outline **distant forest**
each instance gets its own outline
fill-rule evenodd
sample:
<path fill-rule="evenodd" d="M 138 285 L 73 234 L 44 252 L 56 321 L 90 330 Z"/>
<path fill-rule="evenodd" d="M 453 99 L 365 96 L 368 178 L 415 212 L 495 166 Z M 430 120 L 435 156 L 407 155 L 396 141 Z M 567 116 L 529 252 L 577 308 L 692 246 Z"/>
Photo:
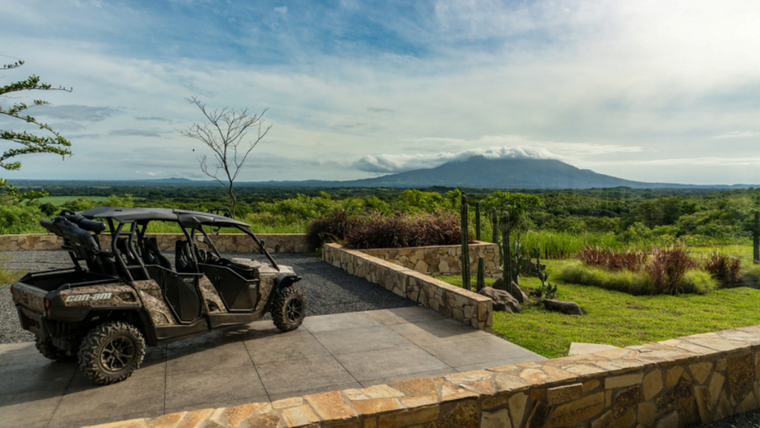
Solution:
<path fill-rule="evenodd" d="M 484 200 L 483 212 L 485 217 L 491 206 L 509 204 L 513 194 L 535 195 L 538 199 L 537 203 L 526 206 L 527 221 L 531 230 L 552 231 L 566 233 L 592 233 L 614 235 L 622 240 L 647 239 L 665 236 L 672 237 L 703 238 L 725 242 L 746 241 L 751 235 L 754 211 L 760 207 L 760 188 L 727 190 L 703 189 L 633 189 L 624 187 L 603 189 L 548 191 L 514 189 L 506 192 L 483 189 L 433 187 L 413 190 L 393 188 L 326 188 L 274 186 L 253 186 L 244 184 L 237 187 L 239 202 L 238 217 L 254 224 L 257 230 L 273 232 L 303 232 L 310 221 L 340 208 L 353 215 L 375 211 L 390 215 L 394 212 L 417 213 L 457 209 L 460 192 L 465 192 L 471 205 Z M 163 182 L 96 182 L 74 181 L 27 182 L 17 181 L 16 185 L 24 190 L 45 189 L 52 197 L 75 196 L 87 198 L 63 204 L 67 208 L 78 210 L 99 204 L 115 204 L 130 206 L 172 207 L 205 211 L 211 208 L 227 207 L 228 201 L 222 187 L 211 183 Z M 36 219 L 53 214 L 62 206 L 43 200 L 22 207 L 7 203 L 0 211 L 0 233 L 24 233 L 36 230 Z"/>

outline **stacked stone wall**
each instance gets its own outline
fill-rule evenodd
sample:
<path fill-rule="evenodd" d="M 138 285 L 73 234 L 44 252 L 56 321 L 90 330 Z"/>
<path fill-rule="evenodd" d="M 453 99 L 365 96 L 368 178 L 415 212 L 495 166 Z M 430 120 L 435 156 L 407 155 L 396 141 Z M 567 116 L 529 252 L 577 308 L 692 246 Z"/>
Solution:
<path fill-rule="evenodd" d="M 428 275 L 453 275 L 460 274 L 462 270 L 461 251 L 461 245 L 451 245 L 447 246 L 437 246 L 406 248 L 371 249 L 359 250 L 370 255 Z M 478 257 L 484 257 L 485 275 L 499 275 L 499 254 L 497 244 L 476 241 L 469 245 L 470 263 L 470 272 L 477 272 Z"/>
<path fill-rule="evenodd" d="M 179 427 L 188 428 L 215 427 L 341 427 L 364 428 L 392 427 L 461 428 L 543 428 L 566 427 L 600 428 L 613 427 L 677 428 L 717 420 L 734 414 L 757 409 L 760 398 L 760 326 L 691 336 L 639 346 L 603 351 L 592 354 L 504 366 L 441 377 L 418 379 L 359 389 L 350 389 L 290 398 L 268 403 L 253 403 L 229 408 L 207 409 L 175 413 L 152 419 L 136 419 L 99 426 L 113 428 Z"/>
<path fill-rule="evenodd" d="M 0 251 L 19 251 L 56 250 L 61 248 L 64 240 L 52 234 L 25 234 L 23 235 L 0 235 Z M 310 252 L 305 234 L 256 234 L 260 239 L 264 240 L 268 251 L 276 253 L 301 253 Z M 221 234 L 210 236 L 213 242 L 221 252 L 253 252 L 255 245 L 247 235 L 241 234 Z M 173 251 L 177 241 L 186 239 L 183 234 L 147 234 L 147 236 L 156 237 L 159 248 L 163 251 Z M 102 246 L 110 247 L 110 235 L 102 233 L 99 237 Z"/>
<path fill-rule="evenodd" d="M 372 283 L 380 285 L 398 295 L 409 299 L 431 308 L 447 316 L 482 330 L 491 331 L 493 322 L 492 301 L 486 297 L 436 279 L 424 274 L 364 253 L 363 251 L 346 249 L 336 244 L 325 244 L 323 248 L 323 260 L 346 271 L 350 274 L 364 278 Z"/>

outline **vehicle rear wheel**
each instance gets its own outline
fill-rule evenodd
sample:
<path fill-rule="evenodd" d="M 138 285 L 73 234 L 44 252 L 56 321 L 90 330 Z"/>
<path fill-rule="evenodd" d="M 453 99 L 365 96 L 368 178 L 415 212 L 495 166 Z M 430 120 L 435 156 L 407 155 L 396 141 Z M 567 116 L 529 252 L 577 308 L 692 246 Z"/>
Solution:
<path fill-rule="evenodd" d="M 292 286 L 280 289 L 273 303 L 271 312 L 274 324 L 280 330 L 284 332 L 292 331 L 298 328 L 301 324 L 306 314 L 306 302 L 305 297 L 302 291 Z"/>
<path fill-rule="evenodd" d="M 79 368 L 90 379 L 97 384 L 106 385 L 122 381 L 129 377 L 135 370 L 139 368 L 144 358 L 146 345 L 142 334 L 136 327 L 128 323 L 120 321 L 102 323 L 90 331 L 82 341 L 79 352 Z"/>
<path fill-rule="evenodd" d="M 76 354 L 68 354 L 64 351 L 54 346 L 51 340 L 43 340 L 38 337 L 35 343 L 36 347 L 41 354 L 45 357 L 53 361 L 58 362 L 67 362 L 76 360 Z"/>

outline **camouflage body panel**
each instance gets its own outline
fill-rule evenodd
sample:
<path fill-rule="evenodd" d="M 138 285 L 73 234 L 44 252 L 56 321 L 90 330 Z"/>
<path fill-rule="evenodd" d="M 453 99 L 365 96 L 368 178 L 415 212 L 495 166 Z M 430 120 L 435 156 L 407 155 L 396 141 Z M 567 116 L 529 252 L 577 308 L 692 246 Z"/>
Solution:
<path fill-rule="evenodd" d="M 199 287 L 201 291 L 207 313 L 224 313 L 228 312 L 216 289 L 210 280 L 204 275 L 199 279 Z"/>
<path fill-rule="evenodd" d="M 140 300 L 135 290 L 121 282 L 82 287 L 77 287 L 61 291 L 60 295 L 64 307 L 90 306 L 105 307 L 114 306 L 118 306 L 122 308 L 137 307 L 141 306 Z"/>
<path fill-rule="evenodd" d="M 268 265 L 262 265 L 258 267 L 259 285 L 259 299 L 255 309 L 258 311 L 264 309 L 274 288 L 274 283 L 275 279 L 279 274 L 286 273 L 294 273 L 292 268 L 288 266 L 281 266 L 279 271 L 273 267 Z"/>
<path fill-rule="evenodd" d="M 170 309 L 163 299 L 163 295 L 157 282 L 153 280 L 132 281 L 130 285 L 135 288 L 139 294 L 144 306 L 148 311 L 153 321 L 156 326 L 163 325 L 172 325 L 177 323 Z"/>
<path fill-rule="evenodd" d="M 267 266 L 260 262 L 255 260 L 243 258 L 233 258 L 231 259 L 234 263 L 247 266 L 256 269 L 258 269 L 262 267 Z"/>
<path fill-rule="evenodd" d="M 45 313 L 44 299 L 48 292 L 44 290 L 19 282 L 18 282 L 13 285 L 13 297 L 15 302 L 20 305 L 39 313 Z"/>

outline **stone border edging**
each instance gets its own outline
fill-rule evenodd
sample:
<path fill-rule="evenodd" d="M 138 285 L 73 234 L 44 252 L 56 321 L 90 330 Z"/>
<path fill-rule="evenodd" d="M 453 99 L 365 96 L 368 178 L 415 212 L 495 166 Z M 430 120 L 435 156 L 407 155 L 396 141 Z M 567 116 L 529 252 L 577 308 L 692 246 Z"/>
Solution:
<path fill-rule="evenodd" d="M 441 246 L 431 246 L 404 248 L 363 249 L 359 250 L 364 253 L 428 275 L 454 275 L 461 274 L 462 265 L 461 258 L 461 245 L 445 245 Z M 469 245 L 470 250 L 470 272 L 477 272 L 478 257 L 484 257 L 485 275 L 500 275 L 499 264 L 499 252 L 497 244 L 479 241 L 475 241 Z"/>
<path fill-rule="evenodd" d="M 396 294 L 433 309 L 446 316 L 485 331 L 492 331 L 493 319 L 493 301 L 489 298 L 436 279 L 424 274 L 398 265 L 367 254 L 360 250 L 352 250 L 344 248 L 337 244 L 327 243 L 323 246 L 322 256 L 324 261 L 341 268 L 350 274 L 364 278 L 372 283 L 380 285 Z"/>
<path fill-rule="evenodd" d="M 505 427 L 524 428 L 587 427 L 594 428 L 617 427 L 677 428 L 700 422 L 708 422 L 739 413 L 758 409 L 760 397 L 760 325 L 669 340 L 650 344 L 597 352 L 592 354 L 504 366 L 442 377 L 418 379 L 359 389 L 350 389 L 290 398 L 268 403 L 252 403 L 230 408 L 207 409 L 169 414 L 153 419 L 137 419 L 98 425 L 97 428 L 216 428 L 239 427 L 261 428 L 322 426 L 365 428 L 422 426 L 432 428 L 488 428 Z"/>
<path fill-rule="evenodd" d="M 52 234 L 23 234 L 19 235 L 0 235 L 0 251 L 20 251 L 59 250 L 63 242 L 62 238 Z M 275 253 L 305 253 L 310 251 L 305 234 L 257 234 L 257 236 L 266 241 L 266 248 Z M 241 233 L 239 234 L 224 234 L 214 235 L 214 242 L 220 252 L 251 252 L 252 243 L 249 237 Z M 150 234 L 146 235 L 157 239 L 160 251 L 174 250 L 175 242 L 186 237 L 182 234 Z M 106 246 L 110 245 L 110 235 L 100 234 L 100 244 Z"/>

